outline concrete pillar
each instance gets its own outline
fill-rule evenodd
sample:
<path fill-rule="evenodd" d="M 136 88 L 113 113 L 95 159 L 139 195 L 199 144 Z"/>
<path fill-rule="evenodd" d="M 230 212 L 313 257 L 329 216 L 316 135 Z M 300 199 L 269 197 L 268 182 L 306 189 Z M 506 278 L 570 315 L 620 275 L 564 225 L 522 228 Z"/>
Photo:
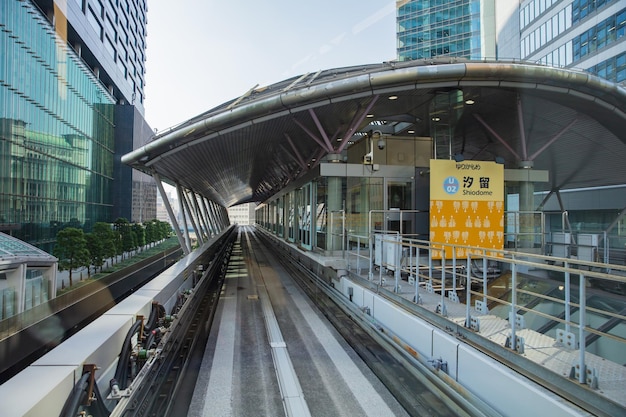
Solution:
<path fill-rule="evenodd" d="M 57 272 L 58 264 L 56 263 L 47 268 L 43 273 L 44 280 L 48 281 L 48 298 L 51 299 L 55 298 L 57 294 Z"/>
<path fill-rule="evenodd" d="M 535 211 L 534 192 L 534 183 L 531 179 L 519 183 L 519 187 L 520 235 L 518 242 L 518 248 L 533 248 L 535 239 L 535 216 L 533 212 Z M 520 169 L 525 170 L 532 169 L 532 162 L 528 161 L 522 161 L 520 164 Z"/>
<path fill-rule="evenodd" d="M 26 282 L 26 264 L 21 264 L 14 269 L 5 272 L 7 279 L 7 287 L 12 288 L 15 292 L 15 297 L 12 312 L 8 312 L 7 317 L 18 314 L 24 311 L 24 305 Z"/>
<path fill-rule="evenodd" d="M 361 178 L 360 195 L 360 203 L 361 207 L 360 214 L 360 222 L 359 226 L 357 230 L 359 235 L 367 236 L 369 229 L 370 225 L 368 224 L 369 220 L 370 202 L 370 186 L 368 178 Z"/>
<path fill-rule="evenodd" d="M 333 237 L 333 233 L 336 234 L 341 232 L 336 226 L 338 221 L 334 220 L 335 224 L 331 224 L 331 212 L 336 212 L 343 209 L 342 181 L 342 177 L 328 177 L 327 198 L 327 237 L 326 235 L 327 242 L 326 246 L 329 251 L 341 249 L 341 239 L 338 235 Z M 339 215 L 337 212 L 332 215 L 333 219 L 337 219 Z"/>

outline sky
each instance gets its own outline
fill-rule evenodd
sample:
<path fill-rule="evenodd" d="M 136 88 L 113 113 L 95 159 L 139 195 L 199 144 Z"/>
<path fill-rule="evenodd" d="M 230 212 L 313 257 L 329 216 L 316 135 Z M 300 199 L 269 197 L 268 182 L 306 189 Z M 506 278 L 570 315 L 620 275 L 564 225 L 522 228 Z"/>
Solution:
<path fill-rule="evenodd" d="M 177 0 L 148 0 L 145 102 L 145 117 L 151 127 L 160 131 L 189 119 L 229 100 L 239 97 L 255 86 L 266 86 L 298 75 L 347 66 L 376 63 L 396 59 L 396 43 L 395 0 Z"/>

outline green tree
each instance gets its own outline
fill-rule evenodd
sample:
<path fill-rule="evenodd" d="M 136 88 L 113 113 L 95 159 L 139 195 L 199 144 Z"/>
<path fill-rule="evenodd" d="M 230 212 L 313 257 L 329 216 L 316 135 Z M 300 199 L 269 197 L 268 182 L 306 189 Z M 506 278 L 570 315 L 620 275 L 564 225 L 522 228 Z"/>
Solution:
<path fill-rule="evenodd" d="M 161 239 L 165 239 L 170 237 L 172 232 L 172 229 L 170 224 L 166 222 L 160 221 L 157 220 L 158 224 L 159 234 L 159 238 Z"/>
<path fill-rule="evenodd" d="M 136 244 L 137 248 L 141 249 L 142 247 L 146 245 L 146 235 L 145 230 L 143 225 L 139 223 L 136 223 L 132 224 L 132 231 L 134 232 L 136 239 Z"/>
<path fill-rule="evenodd" d="M 132 250 L 133 246 L 133 241 L 131 233 L 130 225 L 127 219 L 119 217 L 114 222 L 114 229 L 117 233 L 116 246 L 117 250 L 117 254 L 121 254 L 123 260 L 125 252 Z"/>
<path fill-rule="evenodd" d="M 108 258 L 113 259 L 117 253 L 116 244 L 116 238 L 117 234 L 112 228 L 111 224 L 103 222 L 96 222 L 93 228 L 93 232 L 98 238 L 102 242 L 103 248 L 103 257 Z"/>
<path fill-rule="evenodd" d="M 147 244 L 153 244 L 157 239 L 157 233 L 156 218 L 145 223 L 145 239 Z"/>
<path fill-rule="evenodd" d="M 81 229 L 69 227 L 62 230 L 57 233 L 57 239 L 53 253 L 59 260 L 58 264 L 61 271 L 65 270 L 69 270 L 69 285 L 73 286 L 72 275 L 72 270 L 82 266 L 89 266 L 90 262 L 90 258 L 84 233 Z"/>
<path fill-rule="evenodd" d="M 94 266 L 96 272 L 98 267 L 101 268 L 104 262 L 104 245 L 103 243 L 94 232 L 85 234 L 85 237 L 90 257 L 90 264 Z M 90 277 L 91 268 L 88 266 L 88 276 Z"/>

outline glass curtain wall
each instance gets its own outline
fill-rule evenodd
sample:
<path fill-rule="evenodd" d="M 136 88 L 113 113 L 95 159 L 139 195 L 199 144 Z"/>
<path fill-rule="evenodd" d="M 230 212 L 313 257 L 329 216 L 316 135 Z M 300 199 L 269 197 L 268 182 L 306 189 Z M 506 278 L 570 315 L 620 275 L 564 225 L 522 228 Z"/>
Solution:
<path fill-rule="evenodd" d="M 89 229 L 96 221 L 109 221 L 112 204 L 110 191 L 113 178 L 114 146 L 114 100 L 63 40 L 57 37 L 47 20 L 28 2 L 7 0 L 0 2 L 0 42 L 2 53 L 0 65 L 0 229 L 16 237 L 49 251 L 60 228 L 67 225 Z"/>
<path fill-rule="evenodd" d="M 305 248 L 311 250 L 313 246 L 314 242 L 312 242 L 312 236 L 314 236 L 312 228 L 313 223 L 312 220 L 312 202 L 314 199 L 312 193 L 314 189 L 312 183 L 308 183 L 298 190 L 299 198 L 298 210 L 299 226 L 299 243 Z"/>
<path fill-rule="evenodd" d="M 342 250 L 342 238 L 346 234 L 367 237 L 370 227 L 370 211 L 375 211 L 371 216 L 371 228 L 378 231 L 387 230 L 400 231 L 400 220 L 403 233 L 413 233 L 415 214 L 405 212 L 400 219 L 399 210 L 411 210 L 413 206 L 413 181 L 405 178 L 341 177 L 320 177 L 314 181 L 306 184 L 281 196 L 261 207 L 257 212 L 257 222 L 280 237 L 310 250 L 315 248 L 326 252 Z M 389 211 L 398 209 L 398 214 Z"/>
<path fill-rule="evenodd" d="M 413 182 L 404 180 L 395 180 L 387 179 L 387 206 L 388 210 L 411 210 L 413 206 L 412 201 L 412 196 Z M 415 214 L 409 213 L 403 213 L 402 218 L 399 214 L 389 213 L 387 217 L 387 230 L 399 231 L 403 234 L 410 234 L 414 233 L 413 227 Z M 400 228 L 400 221 L 402 224 Z"/>
<path fill-rule="evenodd" d="M 317 190 L 316 195 L 315 229 L 316 237 L 316 247 L 323 250 L 326 249 L 327 213 L 326 207 L 327 199 L 327 178 L 323 177 L 317 180 L 314 185 Z"/>
<path fill-rule="evenodd" d="M 481 59 L 480 0 L 410 0 L 397 3 L 397 53 L 400 61 L 434 58 L 440 56 L 453 56 L 471 59 Z"/>
<path fill-rule="evenodd" d="M 347 199 L 347 228 L 350 234 L 362 236 L 367 236 L 369 231 L 369 214 L 370 210 L 384 210 L 384 197 L 383 178 L 365 178 L 351 177 L 347 179 L 348 186 Z M 379 230 L 383 228 L 383 220 L 384 218 L 382 213 L 372 213 L 372 227 Z"/>

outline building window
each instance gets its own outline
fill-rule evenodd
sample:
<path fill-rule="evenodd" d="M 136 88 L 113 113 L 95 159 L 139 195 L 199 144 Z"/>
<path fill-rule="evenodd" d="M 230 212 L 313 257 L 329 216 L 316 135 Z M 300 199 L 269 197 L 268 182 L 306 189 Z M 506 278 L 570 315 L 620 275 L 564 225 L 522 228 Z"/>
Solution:
<path fill-rule="evenodd" d="M 109 53 L 112 58 L 115 59 L 115 49 L 114 42 L 108 37 L 110 36 L 105 36 L 105 43 L 104 41 L 105 48 Z"/>
<path fill-rule="evenodd" d="M 616 14 L 611 16 L 573 39 L 574 55 L 574 60 L 579 60 L 590 54 L 594 53 L 598 50 L 610 45 L 618 39 L 624 36 L 624 28 L 626 24 L 626 8 Z"/>
<path fill-rule="evenodd" d="M 88 7 L 87 19 L 90 24 L 98 36 L 99 39 L 102 39 L 102 26 L 97 18 L 95 12 L 90 8 L 92 7 Z"/>

